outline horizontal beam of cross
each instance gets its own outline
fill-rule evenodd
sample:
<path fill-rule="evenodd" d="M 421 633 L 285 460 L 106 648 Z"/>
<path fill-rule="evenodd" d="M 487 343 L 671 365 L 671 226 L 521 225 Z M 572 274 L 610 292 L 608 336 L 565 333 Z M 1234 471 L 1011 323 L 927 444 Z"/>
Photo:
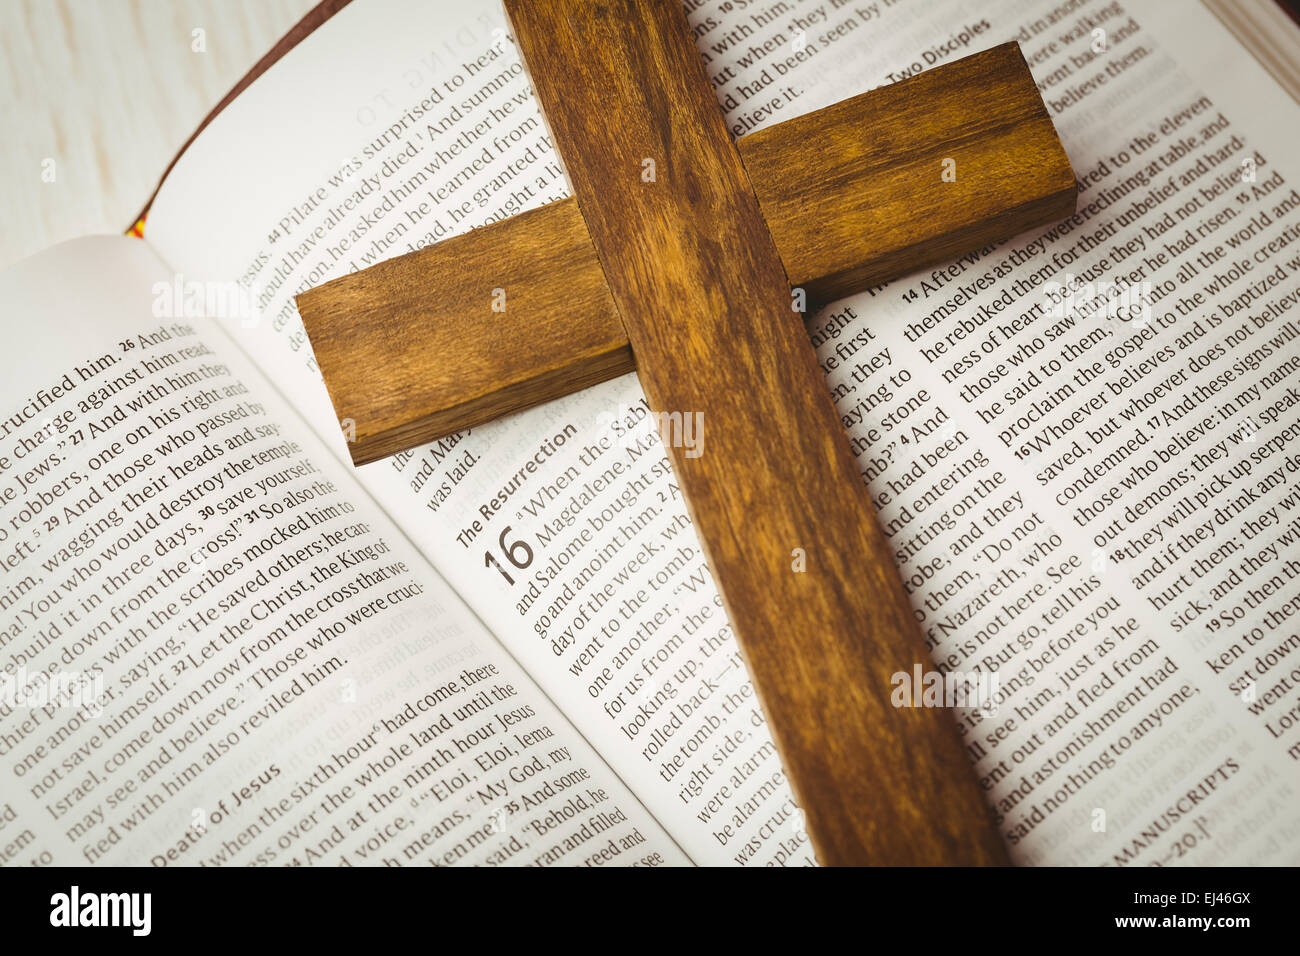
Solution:
<path fill-rule="evenodd" d="M 816 303 L 851 294 L 1073 213 L 1076 193 L 1070 165 L 1017 44 L 1008 43 L 743 137 L 737 147 L 789 282 Z M 298 305 L 336 409 L 355 426 L 352 459 L 359 465 L 630 372 L 634 366 L 629 343 L 575 200 L 570 197 L 319 286 L 298 296 Z M 940 179 L 947 158 L 954 161 L 954 180 Z"/>

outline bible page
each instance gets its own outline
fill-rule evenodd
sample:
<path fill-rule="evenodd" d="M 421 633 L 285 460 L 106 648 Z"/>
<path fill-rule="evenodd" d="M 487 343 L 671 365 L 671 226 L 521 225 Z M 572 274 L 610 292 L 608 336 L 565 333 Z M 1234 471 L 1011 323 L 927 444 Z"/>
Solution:
<path fill-rule="evenodd" d="M 313 434 L 217 327 L 253 317 L 238 289 L 180 282 L 143 242 L 101 236 L 61 245 L 0 273 L 0 299 L 16 317 L 4 363 L 0 459 L 0 770 L 6 782 L 0 804 L 4 864 L 254 865 L 663 864 L 685 861 L 677 847 Z"/>

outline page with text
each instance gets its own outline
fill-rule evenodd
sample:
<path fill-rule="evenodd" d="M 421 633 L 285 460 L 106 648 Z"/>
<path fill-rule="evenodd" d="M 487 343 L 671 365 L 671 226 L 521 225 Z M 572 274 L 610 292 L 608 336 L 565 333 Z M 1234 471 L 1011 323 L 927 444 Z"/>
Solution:
<path fill-rule="evenodd" d="M 686 859 L 611 771 L 255 369 L 218 329 L 205 304 L 230 291 L 179 283 L 143 242 L 104 236 L 61 245 L 0 273 L 0 298 L 16 317 L 4 365 L 0 454 L 0 796 L 1 864 L 255 865 L 668 864 Z M 223 321 L 239 322 L 236 293 L 222 305 Z"/>

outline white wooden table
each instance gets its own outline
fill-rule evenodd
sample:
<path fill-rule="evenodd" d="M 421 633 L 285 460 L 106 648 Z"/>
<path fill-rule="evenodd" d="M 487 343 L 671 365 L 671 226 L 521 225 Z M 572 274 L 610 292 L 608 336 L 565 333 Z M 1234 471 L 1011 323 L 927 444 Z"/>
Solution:
<path fill-rule="evenodd" d="M 211 108 L 267 50 L 314 4 L 314 0 L 0 0 L 0 129 L 0 205 L 5 219 L 0 235 L 0 268 L 59 241 L 87 234 L 122 232 L 152 192 L 165 166 Z M 52 159 L 54 182 L 42 179 Z"/>

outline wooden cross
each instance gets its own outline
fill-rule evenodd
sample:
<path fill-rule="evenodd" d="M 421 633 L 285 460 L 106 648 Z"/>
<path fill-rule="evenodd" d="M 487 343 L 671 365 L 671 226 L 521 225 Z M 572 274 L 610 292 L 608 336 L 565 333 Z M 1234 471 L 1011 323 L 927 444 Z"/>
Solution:
<path fill-rule="evenodd" d="M 356 423 L 351 455 L 359 465 L 635 370 L 653 412 L 704 413 L 703 455 L 667 449 L 820 863 L 993 864 L 1008 860 L 948 711 L 891 706 L 891 675 L 932 666 L 800 314 L 792 309 L 792 286 L 819 302 L 859 291 L 1074 212 L 1074 174 L 1016 43 L 1009 43 L 732 141 L 677 0 L 504 0 L 574 195 L 323 285 L 298 297 L 298 306 L 338 415 Z M 792 570 L 795 548 L 805 549 L 806 573 Z M 493 311 L 494 290 L 505 290 L 506 312 Z"/>

